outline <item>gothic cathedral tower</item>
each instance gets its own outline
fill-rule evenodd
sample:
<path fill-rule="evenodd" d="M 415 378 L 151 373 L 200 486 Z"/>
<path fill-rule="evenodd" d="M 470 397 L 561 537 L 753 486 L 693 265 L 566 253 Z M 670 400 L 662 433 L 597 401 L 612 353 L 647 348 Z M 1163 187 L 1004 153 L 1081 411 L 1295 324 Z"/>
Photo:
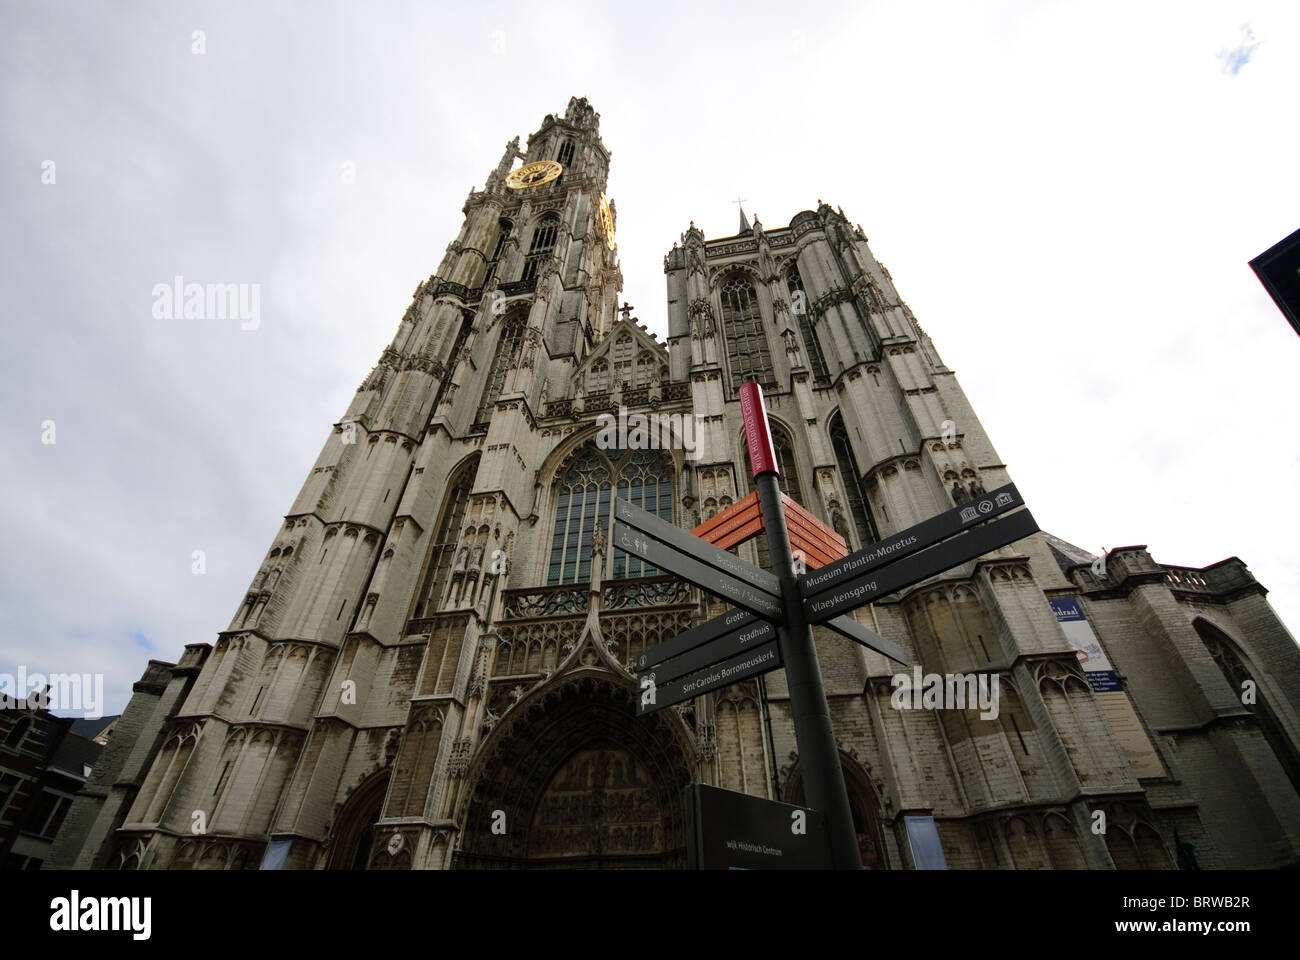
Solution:
<path fill-rule="evenodd" d="M 122 723 L 139 713 L 141 734 L 95 769 L 99 793 L 75 819 L 87 825 L 64 864 L 134 868 L 672 867 L 685 865 L 682 788 L 695 781 L 794 803 L 803 793 L 784 674 L 781 670 L 642 718 L 634 716 L 634 657 L 723 609 L 691 587 L 610 546 L 613 498 L 623 497 L 689 530 L 752 490 L 736 392 L 747 379 L 765 386 L 785 491 L 860 548 L 1011 480 L 959 385 L 871 252 L 863 231 L 825 203 L 770 231 L 743 216 L 737 235 L 708 241 L 694 223 L 665 257 L 670 327 L 666 346 L 616 306 L 622 284 L 598 113 L 575 97 L 563 117 L 547 116 L 521 152 L 517 137 L 464 209 L 464 224 L 326 443 L 230 624 L 213 647 L 194 643 L 167 680 L 142 681 Z M 951 868 L 1172 866 L 1192 839 L 1203 865 L 1268 866 L 1297 860 L 1300 704 L 1293 685 L 1262 685 L 1260 707 L 1246 712 L 1229 695 L 1238 675 L 1296 674 L 1294 645 L 1238 559 L 1193 572 L 1157 565 L 1140 546 L 1113 552 L 1103 581 L 1076 548 L 1040 533 L 856 612 L 861 621 L 904 647 L 925 673 L 997 678 L 999 709 L 899 709 L 892 663 L 818 627 L 816 641 L 865 865 L 912 868 L 924 849 Z M 1079 612 L 1128 684 L 1101 694 L 1061 624 L 1063 609 Z M 622 412 L 678 415 L 691 426 L 678 443 L 607 442 L 604 427 Z M 1230 817 L 1198 795 L 1222 797 L 1227 782 L 1240 793 Z M 754 540 L 737 549 L 766 567 L 766 546 Z M 1173 743 L 1198 763 L 1178 771 Z"/>

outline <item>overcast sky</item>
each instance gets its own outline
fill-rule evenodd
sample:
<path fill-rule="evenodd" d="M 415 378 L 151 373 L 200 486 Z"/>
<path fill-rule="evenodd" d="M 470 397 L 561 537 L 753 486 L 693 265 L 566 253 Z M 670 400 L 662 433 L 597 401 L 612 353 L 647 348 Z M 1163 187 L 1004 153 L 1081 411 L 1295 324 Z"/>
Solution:
<path fill-rule="evenodd" d="M 326 437 L 461 224 L 461 204 L 498 162 L 505 144 L 584 94 L 601 114 L 627 299 L 653 331 L 667 333 L 662 257 L 693 219 L 712 238 L 736 232 L 736 197 L 770 229 L 824 199 L 857 223 L 962 386 L 1042 527 L 1089 550 L 1145 543 L 1158 562 L 1202 566 L 1236 555 L 1247 563 L 1295 634 L 1300 628 L 1296 503 L 1300 488 L 1299 341 L 1246 264 L 1299 226 L 1300 4 L 1286 3 L 1069 3 L 633 4 L 231 3 L 6 3 L 0 32 L 0 276 L 7 315 L 0 329 L 7 442 L 0 444 L 3 529 L 0 671 L 104 672 L 109 713 L 120 711 L 150 657 L 175 661 L 187 643 L 212 642 L 229 621 Z M 156 319 L 152 289 L 180 275 L 188 282 L 260 284 L 260 321 Z M 193 551 L 206 552 L 206 574 L 192 574 Z M 40 442 L 51 419 L 57 443 Z"/>

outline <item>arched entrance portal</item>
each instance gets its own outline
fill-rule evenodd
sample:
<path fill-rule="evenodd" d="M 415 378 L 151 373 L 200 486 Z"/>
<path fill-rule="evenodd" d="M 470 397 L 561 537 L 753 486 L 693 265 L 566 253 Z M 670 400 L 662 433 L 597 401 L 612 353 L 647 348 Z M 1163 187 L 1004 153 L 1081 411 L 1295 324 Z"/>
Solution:
<path fill-rule="evenodd" d="M 371 777 L 354 790 L 336 816 L 331 838 L 327 869 L 340 870 L 366 870 L 373 836 L 373 825 L 379 820 L 391 773 L 386 770 Z"/>
<path fill-rule="evenodd" d="M 853 821 L 864 869 L 890 869 L 876 791 L 850 758 L 841 753 L 840 757 Z M 795 767 L 788 774 L 784 791 L 784 802 L 800 806 L 806 803 L 800 765 L 796 763 Z"/>
<path fill-rule="evenodd" d="M 511 723 L 489 747 L 462 818 L 465 828 L 456 868 L 664 869 L 684 867 L 685 853 L 683 790 L 689 779 L 685 752 L 668 719 L 660 715 L 636 718 L 632 690 L 593 673 L 562 683 L 532 704 L 520 705 Z"/>

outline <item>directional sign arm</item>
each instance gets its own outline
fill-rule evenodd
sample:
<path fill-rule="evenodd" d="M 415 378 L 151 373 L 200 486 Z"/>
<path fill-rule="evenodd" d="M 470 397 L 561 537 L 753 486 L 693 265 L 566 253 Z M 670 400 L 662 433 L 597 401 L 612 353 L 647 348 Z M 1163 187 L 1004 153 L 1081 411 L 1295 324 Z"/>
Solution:
<path fill-rule="evenodd" d="M 775 624 L 761 620 L 751 620 L 747 626 L 646 670 L 637 672 L 639 677 L 649 676 L 659 685 L 682 676 L 704 670 L 777 638 Z"/>
<path fill-rule="evenodd" d="M 775 597 L 780 597 L 780 584 L 775 576 L 741 559 L 622 499 L 616 499 L 614 506 L 615 519 L 636 529 L 696 560 L 736 578 L 752 584 Z"/>
<path fill-rule="evenodd" d="M 977 497 L 969 503 L 961 505 L 899 532 L 801 578 L 800 583 L 803 596 L 810 597 L 877 569 L 892 564 L 978 524 L 1023 505 L 1024 501 L 1012 483 Z"/>
<path fill-rule="evenodd" d="M 840 584 L 831 589 L 804 600 L 804 611 L 810 623 L 823 623 L 831 618 L 877 598 L 907 587 L 1037 532 L 1038 527 L 1028 510 L 1024 510 L 972 530 L 923 552 L 911 555 L 888 566 Z"/>
<path fill-rule="evenodd" d="M 622 523 L 616 523 L 614 529 L 614 545 L 709 592 L 725 598 L 764 619 L 782 621 L 784 614 L 780 598 L 755 585 L 743 582 L 660 542 L 647 534 L 634 530 Z"/>
<path fill-rule="evenodd" d="M 643 715 L 730 685 L 744 679 L 774 670 L 783 665 L 778 641 L 771 641 L 732 659 L 697 672 L 671 680 L 665 684 L 654 684 L 654 700 L 652 704 L 645 699 L 638 700 L 637 714 Z"/>
<path fill-rule="evenodd" d="M 828 619 L 824 625 L 846 637 L 905 666 L 910 665 L 906 652 L 899 644 L 882 637 L 859 623 L 850 615 L 846 614 Z"/>
<path fill-rule="evenodd" d="M 636 659 L 637 672 L 643 672 L 657 664 L 685 653 L 697 647 L 757 622 L 757 618 L 750 612 L 734 608 L 671 639 L 644 651 Z"/>

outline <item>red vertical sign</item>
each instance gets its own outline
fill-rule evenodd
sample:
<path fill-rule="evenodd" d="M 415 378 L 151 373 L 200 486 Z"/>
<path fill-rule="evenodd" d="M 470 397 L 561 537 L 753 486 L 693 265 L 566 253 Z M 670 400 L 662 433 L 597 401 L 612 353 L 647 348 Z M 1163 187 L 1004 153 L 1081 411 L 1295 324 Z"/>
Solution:
<path fill-rule="evenodd" d="M 762 387 L 756 383 L 748 382 L 741 385 L 739 395 L 752 472 L 755 478 L 766 472 L 779 473 L 778 467 L 763 399 Z"/>

